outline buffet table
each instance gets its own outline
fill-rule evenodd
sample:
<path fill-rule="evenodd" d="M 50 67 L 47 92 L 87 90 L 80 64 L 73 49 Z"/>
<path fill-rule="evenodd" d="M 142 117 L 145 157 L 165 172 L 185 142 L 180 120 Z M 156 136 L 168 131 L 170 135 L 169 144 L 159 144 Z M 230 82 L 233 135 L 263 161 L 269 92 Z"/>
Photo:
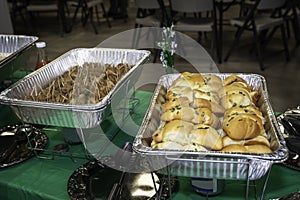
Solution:
<path fill-rule="evenodd" d="M 72 160 L 69 156 L 59 155 L 54 155 L 53 159 L 45 159 L 34 157 L 22 163 L 9 167 L 0 169 L 0 199 L 28 199 L 33 200 L 37 199 L 56 200 L 70 199 L 67 190 L 68 179 L 77 168 L 89 161 L 84 157 L 79 157 Z M 271 172 L 265 193 L 265 199 L 275 199 L 289 194 L 295 192 L 300 191 L 300 175 L 299 171 L 288 168 L 280 164 L 276 164 L 271 168 Z M 226 180 L 224 189 L 221 194 L 208 198 L 211 199 L 245 199 L 245 192 L 244 181 Z M 172 199 L 196 199 L 203 198 L 192 189 L 190 182 L 190 178 L 184 177 L 178 177 L 178 186 L 174 189 Z M 133 120 L 139 125 L 142 121 L 145 113 L 152 96 L 151 92 L 137 91 L 135 96 L 142 101 L 136 107 L 132 116 Z M 52 149 L 55 144 L 64 142 L 63 129 L 55 127 L 50 127 L 44 131 L 47 135 L 49 139 L 47 149 Z M 1 106 L 1 116 L 0 114 L 1 125 L 7 124 L 9 120 L 14 123 L 18 121 L 7 106 Z M 112 140 L 114 144 L 121 146 L 128 141 L 133 141 L 133 137 L 119 131 Z M 70 145 L 70 152 L 84 152 L 83 145 Z M 262 179 L 255 181 L 257 192 L 260 196 L 265 176 Z M 254 199 L 254 187 L 250 187 L 250 199 Z"/>

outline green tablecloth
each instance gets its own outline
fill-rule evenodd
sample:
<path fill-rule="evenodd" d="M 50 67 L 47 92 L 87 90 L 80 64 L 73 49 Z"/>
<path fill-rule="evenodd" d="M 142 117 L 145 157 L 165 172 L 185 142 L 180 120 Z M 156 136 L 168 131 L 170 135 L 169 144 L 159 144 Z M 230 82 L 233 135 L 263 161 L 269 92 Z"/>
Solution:
<path fill-rule="evenodd" d="M 42 159 L 34 157 L 22 163 L 6 168 L 0 169 L 0 200 L 13 199 L 13 200 L 20 199 L 37 200 L 41 199 L 58 200 L 69 199 L 67 191 L 67 185 L 69 177 L 78 167 L 87 162 L 85 158 L 77 158 L 75 163 L 67 156 L 55 155 L 53 160 Z M 300 191 L 300 172 L 295 170 L 289 169 L 279 164 L 275 164 L 272 168 L 265 194 L 265 199 L 271 199 L 280 197 L 296 191 Z M 245 199 L 245 181 L 226 180 L 223 192 L 217 196 L 211 197 L 209 199 Z M 178 190 L 174 191 L 173 195 L 173 199 L 179 200 L 186 199 L 200 199 L 199 194 L 195 193 L 190 184 L 190 178 L 184 177 L 179 177 L 179 185 Z M 153 93 L 138 91 L 135 96 L 141 100 L 132 116 L 136 123 L 140 125 Z M 45 131 L 49 138 L 49 142 L 48 149 L 51 149 L 55 144 L 63 142 L 63 129 L 58 128 L 57 130 L 49 130 Z M 1 114 L 0 119 L 2 126 L 7 119 L 14 121 L 16 120 L 11 111 L 3 105 L 0 109 Z M 113 140 L 114 143 L 120 146 L 127 141 L 133 141 L 133 138 L 119 131 L 117 135 Z M 84 152 L 82 145 L 73 145 L 70 150 L 72 152 Z M 257 189 L 260 193 L 264 181 L 264 177 L 256 181 Z M 250 198 L 254 197 L 253 186 L 250 189 Z"/>

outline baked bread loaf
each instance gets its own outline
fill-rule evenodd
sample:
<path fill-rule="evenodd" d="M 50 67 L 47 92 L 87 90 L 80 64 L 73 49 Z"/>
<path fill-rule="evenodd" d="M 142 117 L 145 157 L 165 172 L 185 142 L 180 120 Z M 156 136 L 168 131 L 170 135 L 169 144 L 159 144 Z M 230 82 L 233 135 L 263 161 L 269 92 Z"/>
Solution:
<path fill-rule="evenodd" d="M 225 147 L 220 151 L 224 152 L 233 153 L 248 153 L 263 154 L 267 154 L 272 153 L 272 150 L 268 147 L 267 146 L 258 144 L 259 145 L 246 145 L 246 146 L 238 144 L 233 144 Z"/>
<path fill-rule="evenodd" d="M 262 121 L 258 116 L 250 114 L 237 114 L 239 115 L 234 115 L 230 117 L 224 118 L 223 125 L 223 129 L 227 135 L 233 139 L 238 140 L 246 139 L 250 139 L 260 135 L 264 135 L 264 128 L 262 122 Z"/>
<path fill-rule="evenodd" d="M 259 92 L 258 91 L 253 89 L 253 87 L 248 84 L 245 80 L 240 77 L 236 75 L 232 75 L 227 77 L 223 80 L 223 86 L 225 87 L 220 90 L 219 91 L 219 95 L 223 98 L 229 94 L 237 94 L 242 93 L 240 94 L 242 95 L 246 95 L 248 99 L 251 99 L 252 103 L 255 104 L 256 104 L 260 96 Z M 227 106 L 225 107 L 228 108 L 228 105 L 226 105 L 226 100 L 223 99 L 223 103 Z M 234 100 L 234 97 L 233 97 L 227 99 L 227 101 L 231 101 L 228 99 Z M 236 98 L 240 95 L 236 95 L 235 98 Z M 240 97 L 240 99 L 244 99 L 242 98 Z M 246 106 L 244 105 L 242 104 L 242 106 Z M 230 103 L 229 106 L 230 108 Z"/>
<path fill-rule="evenodd" d="M 160 119 L 163 121 L 167 121 L 168 122 L 174 120 L 182 120 L 188 122 L 190 122 L 196 124 L 200 124 L 211 125 L 211 126 L 216 128 L 220 125 L 220 121 L 218 117 L 211 112 L 208 108 L 202 108 L 182 107 L 178 106 L 167 110 L 163 113 L 162 114 Z"/>
<path fill-rule="evenodd" d="M 262 114 L 259 110 L 255 105 L 248 105 L 250 106 L 242 107 L 233 107 L 229 109 L 228 108 L 224 114 L 224 117 L 230 117 L 235 115 L 244 114 L 249 114 L 258 116 L 262 121 L 263 125 L 265 122 L 265 120 Z"/>
<path fill-rule="evenodd" d="M 166 95 L 166 99 L 169 100 L 176 98 L 180 98 L 183 97 L 187 98 L 189 102 L 192 102 L 194 97 L 194 92 L 192 88 L 184 86 L 171 86 L 168 90 Z"/>
<path fill-rule="evenodd" d="M 232 151 L 232 153 L 235 152 L 243 153 L 247 152 L 247 150 L 245 146 L 240 144 L 233 144 L 226 146 L 220 151 L 225 152 L 231 153 Z"/>
<path fill-rule="evenodd" d="M 245 146 L 247 150 L 247 152 L 261 154 L 267 154 L 272 153 L 272 150 L 268 147 L 264 145 L 256 144 L 258 145 L 247 145 Z"/>
<path fill-rule="evenodd" d="M 221 78 L 215 75 L 211 74 L 205 74 L 204 76 L 203 74 L 204 81 L 204 85 L 200 88 L 198 89 L 204 92 L 211 92 L 218 93 L 221 88 L 222 90 L 222 86 L 223 87 Z"/>
<path fill-rule="evenodd" d="M 182 145 L 185 145 L 190 144 L 188 139 L 188 135 L 192 130 L 194 128 L 194 124 L 180 120 L 173 120 L 163 125 L 165 126 L 155 131 L 152 136 L 152 145 L 155 144 L 162 142 L 170 141 L 178 143 Z"/>
<path fill-rule="evenodd" d="M 168 141 L 159 143 L 153 145 L 152 148 L 163 149 L 175 150 L 188 151 L 207 151 L 207 149 L 202 146 L 193 145 L 193 144 L 182 145 L 178 143 L 170 141 Z"/>
<path fill-rule="evenodd" d="M 224 148 L 226 146 L 228 146 L 233 144 L 246 145 L 254 145 L 259 144 L 264 145 L 270 147 L 270 143 L 268 139 L 264 136 L 259 135 L 259 136 L 246 140 L 235 140 L 231 138 L 227 135 L 222 138 Z"/>
<path fill-rule="evenodd" d="M 222 138 L 216 129 L 215 129 L 210 126 L 199 124 L 200 125 L 196 125 L 194 129 L 191 132 L 189 138 L 190 136 L 190 142 L 193 144 L 195 144 L 206 147 L 207 148 L 213 150 L 221 150 L 223 147 L 223 143 Z"/>
<path fill-rule="evenodd" d="M 197 73 L 183 72 L 172 84 L 173 86 L 188 87 L 192 89 L 200 89 L 205 83 L 203 76 L 201 74 Z"/>
<path fill-rule="evenodd" d="M 201 124 L 195 125 L 188 122 L 185 122 L 181 120 L 174 120 L 165 124 L 165 126 L 158 130 L 153 133 L 152 137 L 152 141 L 151 146 L 154 148 L 168 147 L 168 145 L 175 143 L 177 147 L 182 146 L 179 148 L 187 149 L 188 146 L 190 150 L 191 149 L 195 149 L 197 146 L 197 149 L 204 149 L 221 150 L 223 147 L 223 143 L 222 138 L 216 130 L 210 126 Z M 172 150 L 173 148 L 167 148 Z"/>
<path fill-rule="evenodd" d="M 232 144 L 230 145 L 225 147 L 220 151 L 225 152 L 243 153 L 250 153 L 263 154 L 272 153 L 272 150 L 268 147 L 264 145 L 259 144 L 253 145 L 244 145 L 236 144 Z"/>
<path fill-rule="evenodd" d="M 180 106 L 181 107 L 203 108 L 207 108 L 211 110 L 214 113 L 222 117 L 225 111 L 225 108 L 218 103 L 216 103 L 215 101 L 207 100 L 209 99 L 207 95 L 206 94 L 206 99 L 204 98 L 196 98 L 195 96 L 191 102 L 188 97 L 183 95 L 182 95 L 179 97 L 177 97 L 171 98 L 171 95 L 170 95 L 166 102 L 162 105 L 163 109 L 166 110 Z"/>
<path fill-rule="evenodd" d="M 223 80 L 223 85 L 226 86 L 231 84 L 235 82 L 239 82 L 244 83 L 247 85 L 248 85 L 246 81 L 242 78 L 234 74 L 231 75 L 227 77 Z"/>

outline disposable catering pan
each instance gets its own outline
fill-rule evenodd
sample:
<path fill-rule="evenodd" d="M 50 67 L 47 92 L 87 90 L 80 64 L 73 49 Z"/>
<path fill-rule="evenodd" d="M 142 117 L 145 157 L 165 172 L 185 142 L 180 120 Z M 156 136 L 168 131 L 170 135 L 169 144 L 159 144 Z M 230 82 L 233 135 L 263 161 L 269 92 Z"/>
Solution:
<path fill-rule="evenodd" d="M 268 154 L 240 153 L 227 153 L 219 151 L 214 151 L 210 150 L 204 151 L 189 151 L 175 150 L 157 149 L 150 146 L 152 133 L 156 130 L 159 124 L 155 119 L 159 119 L 156 110 L 159 95 L 162 88 L 168 89 L 172 83 L 180 74 L 169 74 L 161 77 L 159 81 L 144 119 L 134 141 L 133 146 L 134 151 L 141 155 L 149 164 L 149 167 L 162 173 L 168 173 L 174 175 L 190 177 L 197 177 L 223 179 L 230 179 L 234 180 L 243 179 L 253 180 L 261 178 L 269 170 L 273 163 L 277 163 L 282 162 L 288 158 L 288 151 L 284 140 L 277 123 L 276 118 L 270 104 L 269 99 L 266 82 L 263 76 L 255 74 L 235 74 L 246 80 L 253 88 L 261 93 L 258 105 L 266 120 L 265 129 L 270 141 L 272 153 Z M 226 74 L 216 73 L 222 80 L 232 74 Z"/>
<path fill-rule="evenodd" d="M 38 37 L 33 36 L 17 35 L 0 35 L 0 72 L 1 74 L 0 81 L 7 77 L 6 75 L 8 75 L 19 67 L 20 67 L 21 63 L 22 62 L 17 62 L 16 58 L 20 57 L 21 53 L 22 54 L 28 49 L 33 46 L 34 42 L 38 40 Z"/>
<path fill-rule="evenodd" d="M 75 128 L 90 128 L 99 125 L 111 111 L 109 106 L 111 99 L 115 97 L 115 96 L 126 95 L 127 90 L 131 88 L 138 78 L 144 63 L 148 61 L 151 52 L 143 50 L 125 49 L 93 48 L 78 48 L 67 52 L 38 70 L 28 75 L 5 90 L 0 95 L 0 103 L 11 106 L 15 113 L 24 121 L 28 123 L 48 125 Z M 115 66 L 121 63 L 133 66 L 116 84 L 101 101 L 91 104 L 54 103 L 31 100 L 24 100 L 27 95 L 31 94 L 34 88 L 38 91 L 42 88 L 48 85 L 55 79 L 66 72 L 68 72 L 72 67 L 77 66 L 83 67 L 85 63 L 96 63 L 100 65 L 110 64 L 111 66 Z"/>
<path fill-rule="evenodd" d="M 14 58 L 15 57 L 31 45 L 36 41 L 38 40 L 38 37 L 33 36 L 15 35 L 0 35 L 0 68 L 8 61 Z"/>

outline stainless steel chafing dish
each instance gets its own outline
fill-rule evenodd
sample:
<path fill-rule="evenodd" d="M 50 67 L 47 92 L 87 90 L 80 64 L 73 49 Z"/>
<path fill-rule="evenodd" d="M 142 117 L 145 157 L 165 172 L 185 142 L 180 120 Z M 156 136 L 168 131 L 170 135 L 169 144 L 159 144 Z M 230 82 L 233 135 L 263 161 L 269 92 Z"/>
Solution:
<path fill-rule="evenodd" d="M 281 133 L 279 130 L 275 115 L 270 104 L 266 81 L 262 76 L 255 74 L 236 74 L 243 78 L 255 89 L 261 93 L 261 97 L 258 105 L 266 120 L 265 128 L 268 135 L 271 146 L 272 154 L 231 153 L 227 153 L 218 151 L 205 151 L 201 152 L 155 149 L 150 146 L 152 133 L 156 130 L 158 123 L 153 123 L 153 120 L 160 118 L 156 116 L 155 107 L 158 101 L 157 100 L 159 93 L 162 87 L 168 89 L 172 83 L 180 74 L 170 74 L 161 77 L 155 91 L 148 109 L 138 133 L 137 134 L 133 144 L 133 150 L 142 156 L 148 163 L 151 170 L 156 170 L 166 174 L 167 173 L 174 175 L 192 177 L 198 177 L 222 179 L 248 179 L 253 180 L 261 178 L 269 170 L 273 163 L 277 163 L 282 162 L 288 158 L 288 151 Z M 216 75 L 223 79 L 232 74 L 226 74 L 216 73 Z M 153 124 L 157 124 L 156 128 Z"/>
<path fill-rule="evenodd" d="M 0 70 L 1 74 L 0 81 L 4 79 L 2 78 L 7 78 L 8 75 L 18 69 L 25 62 L 26 61 L 18 59 L 22 54 L 34 44 L 34 42 L 38 40 L 38 37 L 33 36 L 17 35 L 0 35 Z"/>
<path fill-rule="evenodd" d="M 129 89 L 133 87 L 134 82 L 138 79 L 139 74 L 143 66 L 143 63 L 147 62 L 150 55 L 149 51 L 142 50 L 124 49 L 92 48 L 77 48 L 69 51 L 38 70 L 25 77 L 4 91 L 0 95 L 0 103 L 11 106 L 15 113 L 24 121 L 28 123 L 49 125 L 76 128 L 90 128 L 99 125 L 111 111 L 109 106 L 111 99 L 117 96 L 117 98 L 121 97 L 125 98 Z M 111 91 L 99 102 L 95 104 L 79 105 L 23 100 L 25 96 L 31 94 L 33 87 L 40 88 L 49 84 L 53 80 L 76 65 L 82 66 L 85 62 L 116 65 L 120 63 L 125 63 L 130 65 L 134 65 L 119 81 Z"/>

